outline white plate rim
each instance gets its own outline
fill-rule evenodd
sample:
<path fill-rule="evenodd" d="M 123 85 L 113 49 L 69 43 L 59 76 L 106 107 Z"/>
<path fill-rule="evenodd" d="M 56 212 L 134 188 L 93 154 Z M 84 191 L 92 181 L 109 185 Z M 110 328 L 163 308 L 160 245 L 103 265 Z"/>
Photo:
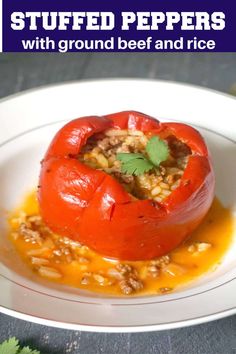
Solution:
<path fill-rule="evenodd" d="M 71 85 L 101 83 L 99 84 L 114 82 L 120 82 L 125 84 L 126 82 L 139 83 L 141 82 L 146 83 L 155 83 L 171 85 L 178 87 L 180 86 L 192 89 L 203 91 L 207 93 L 211 93 L 226 97 L 227 98 L 236 101 L 236 97 L 232 94 L 215 89 L 181 81 L 168 80 L 148 78 L 118 77 L 110 77 L 106 78 L 98 78 L 94 79 L 90 78 L 85 78 L 78 80 L 67 80 L 60 82 L 56 83 L 44 84 L 37 86 L 25 89 L 21 91 L 14 93 L 8 95 L 0 98 L 0 103 L 28 94 L 47 89 L 52 89 L 56 87 L 66 86 Z"/>

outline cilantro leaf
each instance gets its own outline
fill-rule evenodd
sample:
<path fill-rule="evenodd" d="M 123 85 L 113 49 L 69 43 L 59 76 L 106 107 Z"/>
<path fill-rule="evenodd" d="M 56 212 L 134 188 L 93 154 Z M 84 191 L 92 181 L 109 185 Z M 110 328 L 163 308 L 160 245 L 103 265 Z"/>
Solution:
<path fill-rule="evenodd" d="M 116 158 L 122 162 L 121 171 L 124 173 L 137 176 L 143 174 L 143 173 L 148 171 L 153 168 L 153 164 L 143 155 L 138 153 L 134 154 L 130 153 L 119 153 Z"/>
<path fill-rule="evenodd" d="M 150 138 L 146 146 L 146 151 L 150 160 L 155 166 L 159 166 L 161 162 L 165 161 L 168 157 L 169 153 L 169 149 L 167 143 L 156 136 L 154 136 Z"/>
<path fill-rule="evenodd" d="M 1 345 L 0 343 L 0 354 L 40 354 L 40 352 L 39 351 L 30 349 L 28 346 L 21 349 L 20 350 L 19 341 L 14 337 L 4 341 Z"/>
<path fill-rule="evenodd" d="M 0 345 L 0 353 L 3 354 L 17 354 L 19 349 L 19 341 L 14 337 L 7 340 L 6 340 L 1 344 Z"/>
<path fill-rule="evenodd" d="M 141 158 L 141 160 L 144 156 L 140 153 L 117 153 L 117 159 L 124 163 L 128 162 L 134 159 Z"/>
<path fill-rule="evenodd" d="M 19 352 L 18 354 L 40 354 L 40 352 L 36 350 L 34 350 L 30 349 L 27 345 L 27 347 L 23 347 Z"/>
<path fill-rule="evenodd" d="M 143 154 L 139 153 L 117 153 L 117 158 L 121 163 L 121 171 L 124 173 L 137 176 L 147 172 L 156 166 L 158 167 L 162 161 L 165 161 L 168 157 L 169 153 L 169 149 L 167 143 L 156 136 L 153 136 L 148 142 L 146 148 L 146 152 L 149 158 L 146 158 Z"/>

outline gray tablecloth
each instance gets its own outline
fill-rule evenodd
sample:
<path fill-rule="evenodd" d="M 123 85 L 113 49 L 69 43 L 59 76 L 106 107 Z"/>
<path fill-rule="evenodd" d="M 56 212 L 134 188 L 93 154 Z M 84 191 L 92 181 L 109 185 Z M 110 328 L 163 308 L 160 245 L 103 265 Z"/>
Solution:
<path fill-rule="evenodd" d="M 4 97 L 10 94 L 34 87 L 64 81 L 101 78 L 124 77 L 154 78 L 191 83 L 227 92 L 236 93 L 236 53 L 225 53 L 221 54 L 215 53 L 157 53 L 145 54 L 141 53 L 115 54 L 101 54 L 97 53 L 79 54 L 0 54 L 0 97 Z M 33 345 L 39 349 L 45 354 L 62 354 L 66 353 L 95 354 L 100 353 L 111 354 L 159 354 L 236 354 L 236 316 L 205 324 L 187 328 L 159 332 L 132 334 L 100 334 L 63 330 L 37 325 L 19 320 L 0 314 L 0 342 L 11 336 L 16 336 L 24 343 Z"/>

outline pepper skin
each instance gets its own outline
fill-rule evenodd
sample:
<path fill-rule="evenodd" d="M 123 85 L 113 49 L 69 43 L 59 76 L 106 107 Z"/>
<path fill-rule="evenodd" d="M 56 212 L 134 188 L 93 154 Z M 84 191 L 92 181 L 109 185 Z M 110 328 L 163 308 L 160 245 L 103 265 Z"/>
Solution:
<path fill-rule="evenodd" d="M 46 224 L 55 232 L 81 242 L 97 252 L 105 256 L 122 260 L 145 260 L 164 255 L 179 245 L 199 225 L 209 209 L 213 199 L 215 180 L 210 157 L 205 143 L 198 131 L 188 125 L 177 123 L 162 123 L 155 119 L 144 114 L 132 111 L 127 111 L 100 117 L 86 117 L 73 120 L 66 125 L 56 134 L 49 147 L 42 164 L 39 184 L 38 197 L 41 214 Z M 192 152 L 190 156 L 179 186 L 163 202 L 159 203 L 152 200 L 134 200 L 114 178 L 102 171 L 93 169 L 80 162 L 77 158 L 78 153 L 89 137 L 110 128 L 117 129 L 135 129 L 165 138 L 171 135 L 188 145 Z"/>

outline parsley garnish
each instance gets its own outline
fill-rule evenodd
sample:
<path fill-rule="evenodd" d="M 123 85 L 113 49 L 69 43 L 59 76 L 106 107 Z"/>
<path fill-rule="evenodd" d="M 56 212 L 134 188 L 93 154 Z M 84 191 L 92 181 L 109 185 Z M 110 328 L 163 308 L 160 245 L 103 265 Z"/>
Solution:
<path fill-rule="evenodd" d="M 0 353 L 3 354 L 40 354 L 40 352 L 39 351 L 30 349 L 27 345 L 27 347 L 20 348 L 19 341 L 14 337 L 13 337 L 9 339 L 0 344 Z"/>
<path fill-rule="evenodd" d="M 146 151 L 148 158 L 143 155 L 144 154 L 138 153 L 117 153 L 117 159 L 122 162 L 121 169 L 123 173 L 137 176 L 149 171 L 155 167 L 159 167 L 160 163 L 164 161 L 168 158 L 169 154 L 169 149 L 167 143 L 156 136 L 153 136 L 148 142 L 146 147 Z"/>
<path fill-rule="evenodd" d="M 121 171 L 124 173 L 137 176 L 143 174 L 143 173 L 148 171 L 153 168 L 153 165 L 144 155 L 136 153 L 118 153 L 116 158 L 122 162 Z"/>
<path fill-rule="evenodd" d="M 169 149 L 167 143 L 163 140 L 162 140 L 157 136 L 152 136 L 154 137 L 150 138 L 148 142 L 146 147 L 146 151 L 150 160 L 155 166 L 159 166 L 161 162 L 167 160 L 169 153 Z"/>

